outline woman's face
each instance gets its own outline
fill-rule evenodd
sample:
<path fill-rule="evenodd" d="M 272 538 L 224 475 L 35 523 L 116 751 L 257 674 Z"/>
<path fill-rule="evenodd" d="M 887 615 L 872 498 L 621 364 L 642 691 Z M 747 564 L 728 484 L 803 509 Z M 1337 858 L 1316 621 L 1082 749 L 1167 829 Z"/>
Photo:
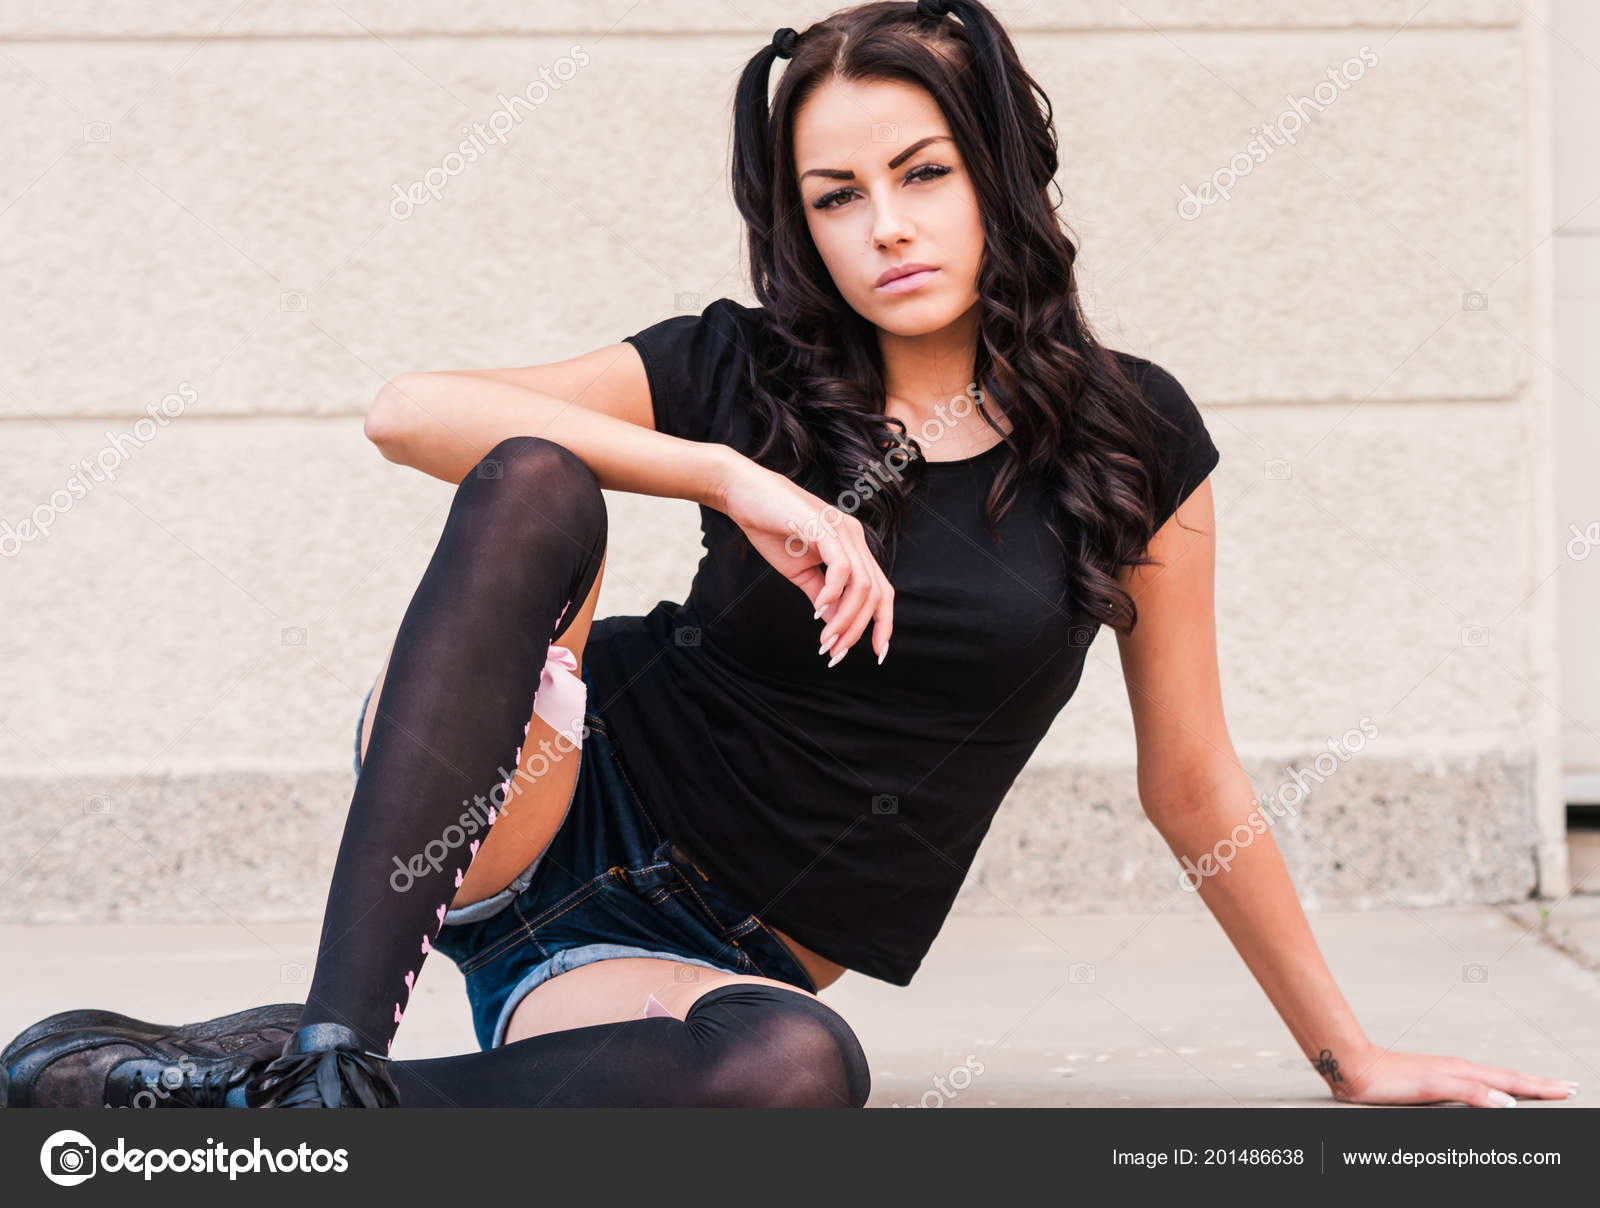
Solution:
<path fill-rule="evenodd" d="M 822 86 L 797 113 L 794 124 L 795 168 L 810 234 L 840 293 L 854 310 L 879 328 L 904 337 L 939 331 L 969 311 L 978 301 L 977 279 L 984 244 L 975 190 L 937 103 L 923 88 L 898 81 L 849 82 L 834 78 Z M 927 270 L 894 283 L 879 283 L 886 272 L 910 264 L 926 265 Z"/>

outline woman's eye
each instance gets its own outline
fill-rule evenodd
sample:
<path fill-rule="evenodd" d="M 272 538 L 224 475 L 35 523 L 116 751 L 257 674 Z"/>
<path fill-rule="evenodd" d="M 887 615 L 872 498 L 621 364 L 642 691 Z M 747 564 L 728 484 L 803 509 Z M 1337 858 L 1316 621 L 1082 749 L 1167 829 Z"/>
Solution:
<path fill-rule="evenodd" d="M 905 179 L 909 182 L 924 182 L 933 180 L 948 174 L 952 169 L 941 165 L 924 164 L 908 173 Z M 842 189 L 825 194 L 814 202 L 814 207 L 820 210 L 836 208 L 851 196 L 854 190 Z"/>

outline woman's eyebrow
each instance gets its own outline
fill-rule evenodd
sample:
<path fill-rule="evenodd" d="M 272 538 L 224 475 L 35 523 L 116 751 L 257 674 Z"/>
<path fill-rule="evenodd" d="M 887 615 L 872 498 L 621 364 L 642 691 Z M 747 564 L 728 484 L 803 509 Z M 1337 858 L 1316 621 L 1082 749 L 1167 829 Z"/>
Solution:
<path fill-rule="evenodd" d="M 891 171 L 929 144 L 939 141 L 952 141 L 948 135 L 934 135 L 919 140 L 892 158 L 886 165 Z M 807 176 L 816 175 L 830 179 L 845 180 L 855 180 L 855 174 L 848 170 L 814 168 L 803 172 L 799 179 L 804 180 Z"/>

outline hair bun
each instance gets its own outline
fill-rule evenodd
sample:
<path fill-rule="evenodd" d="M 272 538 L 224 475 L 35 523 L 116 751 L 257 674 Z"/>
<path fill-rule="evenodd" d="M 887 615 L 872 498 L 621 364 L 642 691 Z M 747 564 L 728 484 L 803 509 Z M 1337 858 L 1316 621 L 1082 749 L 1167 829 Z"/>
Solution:
<path fill-rule="evenodd" d="M 797 31 L 792 28 L 786 27 L 776 30 L 772 40 L 772 45 L 776 52 L 778 57 L 787 59 L 792 56 L 798 36 Z"/>

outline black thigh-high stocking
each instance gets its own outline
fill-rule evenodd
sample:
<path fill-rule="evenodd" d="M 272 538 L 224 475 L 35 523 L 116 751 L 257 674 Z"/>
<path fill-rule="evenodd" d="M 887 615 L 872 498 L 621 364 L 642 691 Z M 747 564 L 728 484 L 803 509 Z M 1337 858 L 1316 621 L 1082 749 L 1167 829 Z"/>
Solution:
<path fill-rule="evenodd" d="M 579 1027 L 538 1035 L 483 1052 L 439 1058 L 392 1062 L 389 1069 L 400 1092 L 400 1107 L 863 1107 L 870 1091 L 870 1073 L 863 1049 L 849 1025 L 824 1002 L 800 991 L 753 983 L 735 983 L 711 989 L 694 1001 L 683 1020 L 667 1016 Z"/>
<path fill-rule="evenodd" d="M 595 581 L 605 550 L 608 523 L 604 498 L 595 476 L 574 453 L 542 437 L 520 436 L 501 441 L 458 485 L 439 543 L 400 624 L 348 815 L 328 895 L 314 973 L 300 1024 L 331 1022 L 353 1028 L 369 1051 L 387 1053 L 421 967 L 460 881 L 505 797 L 497 787 L 514 774 L 550 645 L 565 630 Z M 415 859 L 449 846 L 449 861 Z"/>

